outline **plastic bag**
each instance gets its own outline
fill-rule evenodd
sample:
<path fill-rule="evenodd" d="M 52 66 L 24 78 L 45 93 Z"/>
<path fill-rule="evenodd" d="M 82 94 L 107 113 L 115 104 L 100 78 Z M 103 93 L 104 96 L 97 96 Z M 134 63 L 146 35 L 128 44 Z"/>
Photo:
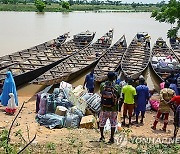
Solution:
<path fill-rule="evenodd" d="M 101 108 L 101 97 L 97 94 L 95 94 L 87 100 L 87 104 L 90 109 L 96 113 L 100 112 Z"/>
<path fill-rule="evenodd" d="M 62 81 L 60 84 L 59 88 L 62 89 L 69 88 L 67 89 L 72 89 L 72 85 L 66 82 Z"/>
<path fill-rule="evenodd" d="M 78 128 L 80 124 L 80 117 L 78 115 L 68 112 L 67 113 L 65 119 L 65 127 L 70 128 Z"/>
<path fill-rule="evenodd" d="M 47 113 L 49 114 L 41 115 L 37 114 L 36 119 L 36 120 L 40 125 L 44 125 L 45 127 L 49 127 L 51 129 L 56 127 L 61 128 L 64 126 L 65 117 L 64 116 L 60 116 L 53 113 Z"/>
<path fill-rule="evenodd" d="M 104 127 L 104 131 L 110 131 L 111 130 L 111 126 L 109 118 L 108 118 Z"/>
<path fill-rule="evenodd" d="M 47 98 L 47 106 L 46 104 L 47 108 L 46 112 L 47 111 L 46 113 L 55 113 L 56 107 L 56 102 L 58 101 L 54 100 L 54 99 L 53 95 L 49 95 Z"/>
<path fill-rule="evenodd" d="M 39 105 L 39 109 L 38 114 L 42 115 L 46 114 L 46 112 L 47 106 L 46 108 L 47 101 L 47 97 L 45 93 L 44 93 L 40 95 L 42 96 L 41 97 Z"/>
<path fill-rule="evenodd" d="M 154 109 L 156 112 L 158 110 L 160 102 L 156 100 L 152 100 L 148 101 L 150 102 L 152 109 Z"/>
<path fill-rule="evenodd" d="M 151 105 L 149 101 L 148 100 L 148 104 L 146 104 L 146 111 L 152 110 L 151 109 Z"/>

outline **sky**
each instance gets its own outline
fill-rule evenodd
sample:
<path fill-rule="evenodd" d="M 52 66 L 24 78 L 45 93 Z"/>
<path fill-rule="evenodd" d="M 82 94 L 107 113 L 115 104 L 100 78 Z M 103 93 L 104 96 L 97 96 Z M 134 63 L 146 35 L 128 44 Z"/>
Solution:
<path fill-rule="evenodd" d="M 134 2 L 138 3 L 142 2 L 143 3 L 155 3 L 163 1 L 161 0 L 122 0 L 123 4 L 125 2 L 130 3 Z M 167 2 L 170 0 L 163 0 Z"/>

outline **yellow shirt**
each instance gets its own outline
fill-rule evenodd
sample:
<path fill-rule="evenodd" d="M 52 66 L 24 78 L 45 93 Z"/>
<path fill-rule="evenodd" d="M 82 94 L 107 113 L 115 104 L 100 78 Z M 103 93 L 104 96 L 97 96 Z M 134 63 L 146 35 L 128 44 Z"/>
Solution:
<path fill-rule="evenodd" d="M 138 94 L 136 94 L 136 89 L 131 85 L 127 85 L 122 88 L 122 92 L 124 95 L 124 103 L 129 104 L 134 104 L 135 103 L 134 100 L 134 96 Z"/>

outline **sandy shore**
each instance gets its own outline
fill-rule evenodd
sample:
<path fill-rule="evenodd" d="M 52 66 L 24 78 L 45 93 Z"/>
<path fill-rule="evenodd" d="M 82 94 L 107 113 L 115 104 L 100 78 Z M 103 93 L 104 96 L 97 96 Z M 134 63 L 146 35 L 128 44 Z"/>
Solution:
<path fill-rule="evenodd" d="M 59 150 L 60 153 L 66 153 L 66 152 L 70 153 L 75 150 L 75 153 L 78 147 L 81 147 L 81 150 L 85 153 L 95 153 L 99 152 L 102 148 L 101 144 L 97 142 L 100 136 L 99 130 L 95 129 L 68 129 L 64 128 L 60 129 L 49 129 L 39 125 L 35 120 L 36 113 L 35 112 L 35 108 L 36 98 L 35 96 L 31 97 L 33 93 L 25 94 L 28 96 L 22 96 L 22 92 L 18 92 L 19 106 L 17 110 L 18 111 L 23 102 L 27 101 L 24 106 L 13 127 L 11 135 L 11 142 L 13 143 L 18 141 L 17 137 L 15 137 L 15 132 L 21 130 L 24 138 L 28 141 L 28 136 L 27 129 L 31 140 L 37 132 L 37 136 L 33 144 L 41 144 L 54 143 L 58 145 L 60 149 Z M 169 122 L 166 133 L 160 130 L 164 124 L 161 120 L 157 126 L 157 130 L 155 131 L 150 128 L 154 120 L 156 112 L 152 111 L 147 111 L 145 118 L 144 125 L 140 126 L 133 125 L 133 126 L 129 128 L 133 131 L 129 134 L 131 135 L 158 138 L 168 138 L 172 137 L 173 133 L 173 114 L 170 115 Z M 0 106 L 0 115 L 1 119 L 0 126 L 0 131 L 5 128 L 8 129 L 11 123 L 15 116 L 6 115 L 4 111 L 4 107 Z M 119 149 L 117 144 L 113 144 L 112 146 L 107 145 L 103 145 L 104 151 L 106 151 L 106 148 L 114 148 L 117 150 Z M 106 133 L 106 140 L 108 141 L 109 137 L 109 133 Z M 180 137 L 179 133 L 177 137 Z M 75 145 L 75 148 L 71 147 Z"/>

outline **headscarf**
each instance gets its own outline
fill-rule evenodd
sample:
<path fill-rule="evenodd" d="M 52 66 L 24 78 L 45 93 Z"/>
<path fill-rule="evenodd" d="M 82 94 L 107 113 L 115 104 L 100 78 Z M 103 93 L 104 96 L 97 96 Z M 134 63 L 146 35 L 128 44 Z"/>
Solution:
<path fill-rule="evenodd" d="M 8 108 L 12 109 L 15 109 L 16 107 L 14 96 L 14 94 L 13 93 L 9 93 L 10 99 L 8 101 L 8 106 L 7 104 Z"/>
<path fill-rule="evenodd" d="M 4 82 L 3 89 L 2 93 L 0 97 L 1 104 L 4 106 L 7 106 L 9 98 L 10 98 L 9 95 L 9 93 L 13 93 L 14 95 L 15 102 L 17 107 L 18 105 L 18 101 L 16 87 L 14 79 L 11 72 L 9 70 L 6 75 L 6 78 Z"/>

